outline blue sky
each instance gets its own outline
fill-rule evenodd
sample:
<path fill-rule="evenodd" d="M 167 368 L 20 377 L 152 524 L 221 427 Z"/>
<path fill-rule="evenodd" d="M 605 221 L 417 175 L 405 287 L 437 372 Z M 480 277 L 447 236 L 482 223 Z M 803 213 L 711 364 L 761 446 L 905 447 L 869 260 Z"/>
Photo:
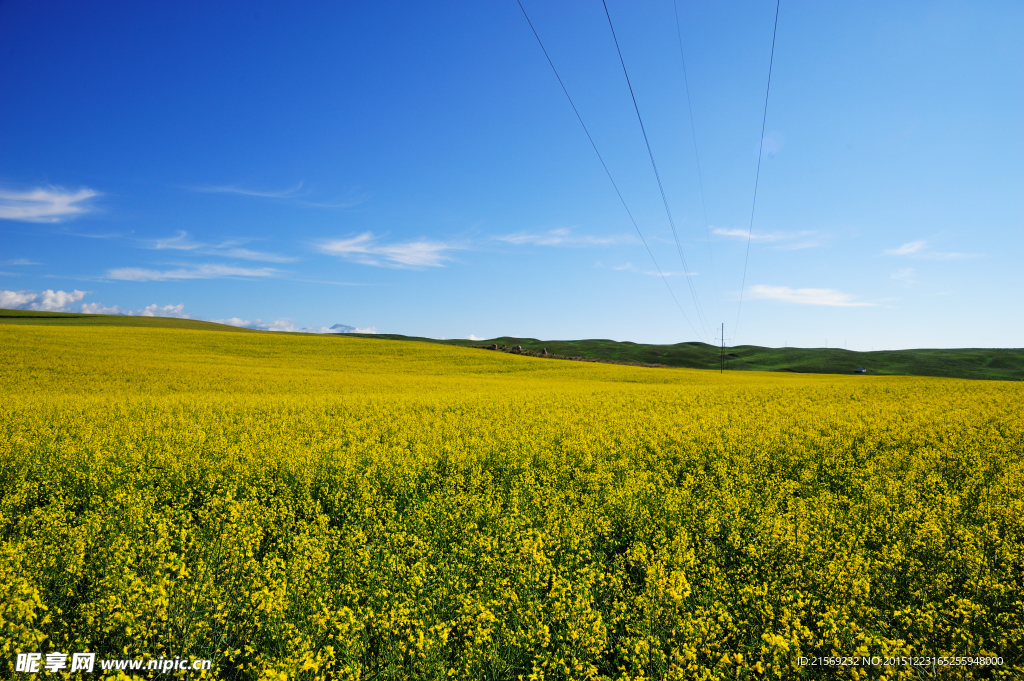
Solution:
<path fill-rule="evenodd" d="M 1018 2 L 831 3 L 782 1 L 758 190 L 742 304 L 739 308 L 775 9 L 773 2 L 678 3 L 692 112 L 692 135 L 672 1 L 608 4 L 688 267 L 680 261 L 601 2 L 523 2 L 659 265 L 664 281 L 642 244 L 515 2 L 474 3 L 108 3 L 97 5 L 10 0 L 0 5 L 0 303 L 8 307 L 177 315 L 281 329 L 322 329 L 338 324 L 390 333 L 444 337 L 606 338 L 659 343 L 715 339 L 724 321 L 728 343 L 863 348 L 1024 346 L 1020 296 L 1024 288 L 1024 5 Z"/>

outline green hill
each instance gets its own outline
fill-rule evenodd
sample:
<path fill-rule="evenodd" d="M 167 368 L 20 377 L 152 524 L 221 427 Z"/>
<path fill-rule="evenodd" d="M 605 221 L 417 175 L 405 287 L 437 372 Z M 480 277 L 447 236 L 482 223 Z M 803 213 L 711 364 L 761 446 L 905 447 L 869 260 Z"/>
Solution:
<path fill-rule="evenodd" d="M 725 369 L 731 371 L 744 370 L 852 374 L 859 367 L 864 367 L 869 375 L 910 375 L 999 380 L 1024 380 L 1024 349 L 920 349 L 866 352 L 819 348 L 776 348 L 743 345 L 726 348 Z M 458 339 L 442 340 L 393 334 L 337 334 L 337 338 L 354 337 L 436 343 L 483 349 L 495 346 L 502 351 L 538 356 L 546 349 L 549 357 L 595 361 L 718 370 L 720 365 L 720 348 L 703 343 L 690 342 L 667 345 L 642 344 L 599 339 L 566 341 L 505 337 L 476 341 Z M 270 333 L 210 322 L 174 318 L 0 310 L 0 323 L 17 324 L 122 326 L 202 329 L 250 333 Z"/>
<path fill-rule="evenodd" d="M 257 331 L 218 323 L 179 318 L 117 315 L 108 315 L 0 309 L 0 323 L 11 324 L 33 324 L 56 325 L 146 327 L 230 331 L 256 333 Z"/>

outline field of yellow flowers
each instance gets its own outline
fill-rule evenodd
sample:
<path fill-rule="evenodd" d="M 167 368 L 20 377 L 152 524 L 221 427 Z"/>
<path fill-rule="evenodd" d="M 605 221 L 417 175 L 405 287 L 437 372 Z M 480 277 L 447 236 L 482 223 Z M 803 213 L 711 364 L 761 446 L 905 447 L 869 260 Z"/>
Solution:
<path fill-rule="evenodd" d="M 923 378 L 704 372 L 568 362 L 436 345 L 347 338 L 146 328 L 0 325 L 0 676 L 10 678 L 18 651 L 92 651 L 111 657 L 213 659 L 208 677 L 235 679 L 575 679 L 1024 678 L 1024 384 Z M 963 659 L 998 658 L 999 664 L 969 665 Z M 864 656 L 880 663 L 831 665 Z"/>

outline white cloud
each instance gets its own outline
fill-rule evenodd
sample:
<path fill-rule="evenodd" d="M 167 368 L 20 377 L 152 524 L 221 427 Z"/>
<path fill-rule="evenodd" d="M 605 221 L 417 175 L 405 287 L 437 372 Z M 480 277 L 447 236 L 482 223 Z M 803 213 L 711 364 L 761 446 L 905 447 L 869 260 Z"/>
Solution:
<path fill-rule="evenodd" d="M 561 228 L 538 234 L 524 233 L 518 233 L 494 237 L 494 240 L 519 245 L 564 246 L 604 246 L 631 241 L 630 237 L 615 236 L 611 237 L 600 237 L 589 235 L 578 235 L 572 234 L 571 230 L 566 228 Z"/>
<path fill-rule="evenodd" d="M 751 297 L 755 299 L 774 300 L 798 304 L 828 306 L 851 307 L 873 306 L 873 303 L 857 302 L 852 295 L 829 289 L 802 288 L 798 289 L 782 286 L 755 285 L 750 288 Z"/>
<path fill-rule="evenodd" d="M 883 255 L 896 256 L 907 256 L 917 259 L 940 260 L 951 260 L 978 257 L 976 254 L 968 254 L 956 252 L 938 252 L 929 249 L 927 241 L 923 240 L 908 242 L 896 248 L 883 250 Z"/>
<path fill-rule="evenodd" d="M 480 341 L 485 339 L 483 338 L 475 336 L 475 334 L 470 334 L 467 338 L 467 340 L 476 341 Z"/>
<path fill-rule="evenodd" d="M 26 191 L 19 191 L 8 189 L 0 189 L 0 218 L 27 222 L 46 223 L 60 222 L 88 212 L 87 201 L 99 195 L 96 191 L 87 188 L 71 191 L 52 186 L 47 188 L 36 188 Z"/>
<path fill-rule="evenodd" d="M 0 291 L 0 307 L 11 309 L 26 309 L 40 311 L 63 311 L 67 306 L 84 298 L 87 292 L 76 290 L 69 292 L 61 290 L 46 290 L 40 293 L 33 291 Z"/>
<path fill-rule="evenodd" d="M 154 303 L 139 310 L 122 310 L 117 305 L 110 307 L 95 302 L 82 304 L 76 309 L 71 306 L 82 300 L 89 292 L 77 290 L 70 291 L 56 290 L 46 290 L 39 293 L 32 291 L 0 291 L 0 308 L 58 312 L 79 312 L 87 314 L 102 314 L 190 318 L 185 312 L 183 304 L 161 306 Z"/>
<path fill-rule="evenodd" d="M 109 279 L 129 281 L 157 281 L 222 278 L 229 277 L 272 277 L 278 275 L 278 270 L 271 268 L 247 268 L 218 264 L 204 264 L 163 271 L 131 267 L 110 269 L 105 276 Z"/>
<path fill-rule="evenodd" d="M 184 313 L 184 304 L 159 306 L 156 304 L 152 304 L 147 306 L 137 313 L 141 316 L 154 316 L 167 317 L 188 318 L 188 315 Z"/>
<path fill-rule="evenodd" d="M 28 266 L 37 265 L 40 263 L 23 258 L 19 258 L 0 262 L 0 264 L 12 266 Z"/>
<path fill-rule="evenodd" d="M 0 308 L 7 309 L 23 309 L 37 298 L 37 294 L 33 291 L 16 291 L 2 290 L 0 293 Z"/>
<path fill-rule="evenodd" d="M 458 246 L 424 239 L 383 245 L 377 243 L 377 239 L 370 231 L 353 237 L 323 241 L 317 247 L 323 253 L 340 257 L 362 264 L 384 267 L 402 268 L 441 267 L 445 261 L 453 260 L 448 251 L 459 250 Z"/>
<path fill-rule="evenodd" d="M 117 306 L 108 307 L 100 303 L 83 303 L 80 307 L 80 312 L 87 314 L 114 315 L 119 315 L 126 314 L 131 315 L 131 311 L 123 311 Z"/>

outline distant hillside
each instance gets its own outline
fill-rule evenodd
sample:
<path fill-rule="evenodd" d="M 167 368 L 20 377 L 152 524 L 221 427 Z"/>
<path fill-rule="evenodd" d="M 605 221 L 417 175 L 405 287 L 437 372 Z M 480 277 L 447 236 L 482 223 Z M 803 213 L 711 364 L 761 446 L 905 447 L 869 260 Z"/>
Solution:
<path fill-rule="evenodd" d="M 819 348 L 771 348 L 747 345 L 726 348 L 725 370 L 786 371 L 804 373 L 830 373 L 853 374 L 858 367 L 864 367 L 869 375 L 907 375 L 936 376 L 975 379 L 1024 380 L 1024 349 L 924 349 L 864 352 Z M 719 369 L 720 348 L 703 343 L 691 342 L 669 345 L 657 345 L 605 340 L 545 341 L 529 338 L 502 337 L 481 341 L 457 340 L 438 340 L 389 334 L 363 335 L 359 337 L 432 342 L 480 348 L 488 348 L 495 344 L 506 352 L 520 345 L 526 354 L 536 354 L 546 349 L 550 356 L 557 357 L 704 369 Z"/>
<path fill-rule="evenodd" d="M 772 348 L 745 345 L 727 348 L 725 370 L 787 371 L 791 372 L 853 374 L 858 367 L 864 367 L 869 375 L 912 375 L 997 380 L 1024 380 L 1024 349 L 924 349 L 866 352 L 818 348 Z M 547 341 L 529 338 L 503 337 L 480 341 L 455 339 L 441 340 L 392 334 L 363 334 L 339 333 L 334 336 L 439 343 L 486 350 L 496 345 L 500 351 L 515 352 L 514 348 L 522 347 L 522 354 L 538 356 L 546 349 L 549 357 L 555 358 L 717 370 L 719 366 L 720 349 L 697 341 L 664 346 L 607 340 Z M 174 318 L 42 312 L 0 309 L 0 323 L 20 324 L 122 326 L 176 328 L 254 333 L 270 333 L 210 322 Z"/>

